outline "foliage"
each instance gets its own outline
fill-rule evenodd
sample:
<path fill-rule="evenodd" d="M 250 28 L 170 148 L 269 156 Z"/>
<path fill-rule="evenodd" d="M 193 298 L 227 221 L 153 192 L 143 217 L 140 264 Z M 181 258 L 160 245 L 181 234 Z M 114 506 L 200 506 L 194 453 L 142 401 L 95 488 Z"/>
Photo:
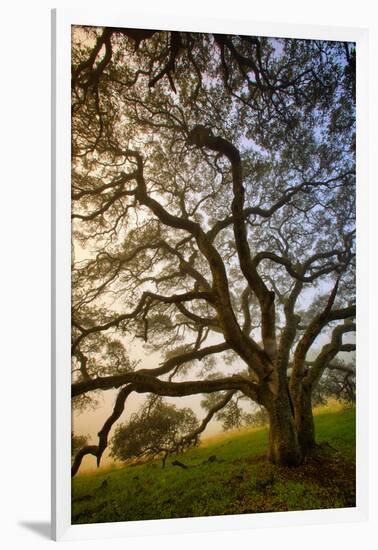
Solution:
<path fill-rule="evenodd" d="M 225 410 L 215 412 L 227 428 L 240 425 L 244 418 L 237 401 L 243 396 L 266 408 L 269 417 L 279 420 L 274 437 L 291 434 L 292 440 L 282 445 L 270 439 L 270 459 L 277 463 L 300 464 L 308 449 L 299 447 L 298 432 L 310 431 L 301 419 L 311 418 L 311 397 L 338 353 L 354 348 L 342 339 L 355 330 L 355 47 L 352 43 L 134 29 L 74 27 L 72 49 L 72 207 L 74 246 L 72 311 L 73 397 L 84 408 L 98 392 L 117 387 L 116 409 L 105 423 L 97 449 L 87 449 L 100 460 L 107 443 L 107 434 L 122 412 L 127 396 L 133 391 L 178 397 L 186 395 L 234 392 L 222 401 Z M 324 343 L 311 365 L 307 359 L 319 340 Z M 131 354 L 136 341 L 142 368 Z"/>
<path fill-rule="evenodd" d="M 258 408 L 255 412 L 247 414 L 244 422 L 248 425 L 256 427 L 259 427 L 268 425 L 269 421 L 268 415 L 266 410 L 262 407 Z"/>
<path fill-rule="evenodd" d="M 71 457 L 74 458 L 74 457 L 79 450 L 88 444 L 89 436 L 79 435 L 75 435 L 72 431 L 71 436 Z"/>
<path fill-rule="evenodd" d="M 194 430 L 198 424 L 197 420 L 192 410 L 188 408 L 179 409 L 166 403 L 160 398 L 153 397 L 149 399 L 139 412 L 133 415 L 127 423 L 118 425 L 111 441 L 111 449 L 110 453 L 113 458 L 123 461 L 138 457 L 155 457 L 163 454 L 165 461 L 167 454 L 177 452 L 183 447 L 183 437 Z"/>
<path fill-rule="evenodd" d="M 356 381 L 355 376 L 356 374 L 354 362 L 347 362 L 341 359 L 336 358 L 329 366 L 326 372 L 320 380 L 313 393 L 313 404 L 324 404 L 328 399 L 332 398 L 348 404 L 354 404 L 356 400 Z"/>
<path fill-rule="evenodd" d="M 252 413 L 247 412 L 242 403 L 247 401 L 247 407 L 251 402 L 242 396 L 237 396 L 233 398 L 213 415 L 218 422 L 221 422 L 223 431 L 227 431 L 240 428 L 247 425 L 251 425 L 250 420 Z M 222 393 L 213 393 L 207 395 L 202 399 L 201 404 L 202 407 L 209 412 L 215 407 L 217 402 L 221 399 Z"/>

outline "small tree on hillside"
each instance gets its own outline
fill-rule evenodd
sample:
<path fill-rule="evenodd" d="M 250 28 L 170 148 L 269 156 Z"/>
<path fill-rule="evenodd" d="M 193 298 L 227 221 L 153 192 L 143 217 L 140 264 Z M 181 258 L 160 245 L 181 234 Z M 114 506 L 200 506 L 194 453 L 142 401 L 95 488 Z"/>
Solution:
<path fill-rule="evenodd" d="M 198 438 L 184 437 L 196 430 L 198 426 L 197 419 L 191 409 L 187 408 L 179 409 L 173 405 L 166 404 L 161 398 L 152 397 L 139 412 L 131 416 L 129 422 L 119 425 L 116 429 L 111 442 L 111 449 L 110 453 L 113 458 L 123 461 L 135 458 L 154 458 L 162 455 L 163 467 L 169 454 L 177 453 L 190 446 L 197 444 Z"/>

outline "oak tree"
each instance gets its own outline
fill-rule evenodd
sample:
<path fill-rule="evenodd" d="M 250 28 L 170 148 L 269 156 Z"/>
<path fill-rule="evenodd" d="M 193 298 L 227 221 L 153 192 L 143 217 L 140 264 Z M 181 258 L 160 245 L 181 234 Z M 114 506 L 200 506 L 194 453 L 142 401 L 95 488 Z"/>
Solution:
<path fill-rule="evenodd" d="M 354 351 L 355 309 L 355 47 L 352 43 L 135 29 L 74 27 L 72 43 L 72 221 L 73 225 L 72 386 L 73 403 L 85 408 L 102 391 L 117 390 L 113 412 L 99 432 L 99 443 L 78 451 L 72 473 L 76 473 L 85 454 L 93 454 L 99 464 L 111 429 L 122 414 L 132 392 L 174 397 L 216 393 L 214 411 L 243 395 L 265 409 L 269 422 L 269 459 L 277 464 L 298 465 L 315 444 L 311 397 L 322 376 L 339 353 Z M 133 346 L 143 350 L 140 366 L 132 352 Z M 211 408 L 202 427 L 215 415 Z M 309 361 L 313 349 L 321 350 Z"/>
<path fill-rule="evenodd" d="M 191 446 L 198 444 L 199 440 L 193 433 L 197 434 L 198 422 L 191 408 L 178 408 L 163 401 L 161 397 L 152 396 L 140 410 L 125 423 L 118 425 L 111 440 L 111 449 L 110 456 L 121 461 L 125 461 L 136 458 L 143 459 L 162 457 L 162 464 L 164 468 L 168 455 L 182 452 Z"/>

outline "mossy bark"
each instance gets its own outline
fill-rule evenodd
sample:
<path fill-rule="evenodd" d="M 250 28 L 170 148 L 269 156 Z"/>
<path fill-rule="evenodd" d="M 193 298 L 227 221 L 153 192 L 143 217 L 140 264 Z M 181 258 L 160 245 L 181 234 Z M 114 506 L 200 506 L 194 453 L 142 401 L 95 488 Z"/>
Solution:
<path fill-rule="evenodd" d="M 294 417 L 293 409 L 285 376 L 278 376 L 278 387 L 276 392 L 266 404 L 269 420 L 269 445 L 268 456 L 269 460 L 275 464 L 290 466 L 297 466 L 302 463 L 303 455 L 299 441 L 297 428 Z"/>
<path fill-rule="evenodd" d="M 315 430 L 311 396 L 311 387 L 303 384 L 299 398 L 295 402 L 294 407 L 295 417 L 295 421 L 297 429 L 299 442 L 304 455 L 311 451 L 316 446 L 315 437 Z"/>
<path fill-rule="evenodd" d="M 269 447 L 268 456 L 269 460 L 275 464 L 290 466 L 296 466 L 301 464 L 303 457 L 294 420 L 292 416 L 291 411 L 281 404 L 272 407 L 268 412 L 269 416 Z"/>

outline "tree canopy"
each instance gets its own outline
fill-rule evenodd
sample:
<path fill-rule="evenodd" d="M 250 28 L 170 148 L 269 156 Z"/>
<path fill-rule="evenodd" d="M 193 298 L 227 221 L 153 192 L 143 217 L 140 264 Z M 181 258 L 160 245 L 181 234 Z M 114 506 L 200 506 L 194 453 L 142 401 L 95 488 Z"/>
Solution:
<path fill-rule="evenodd" d="M 197 434 L 198 422 L 191 408 L 183 408 L 179 409 L 173 405 L 166 404 L 161 397 L 153 397 L 141 409 L 138 413 L 132 415 L 127 423 L 119 424 L 111 441 L 111 456 L 122 461 L 138 458 L 151 458 L 162 456 L 164 467 L 166 459 L 169 454 L 182 452 L 186 448 L 198 444 Z"/>
<path fill-rule="evenodd" d="M 270 424 L 269 459 L 297 465 L 314 442 L 310 395 L 337 354 L 354 350 L 354 340 L 346 336 L 355 329 L 355 47 L 350 43 L 135 29 L 74 27 L 72 43 L 72 209 L 74 256 L 73 260 L 72 341 L 73 373 L 72 394 L 77 405 L 85 407 L 101 390 L 119 389 L 113 413 L 99 432 L 99 445 L 85 447 L 78 453 L 74 473 L 87 452 L 95 455 L 99 464 L 110 430 L 121 415 L 130 392 L 172 396 L 217 393 L 215 408 L 243 395 L 266 409 Z M 136 343 L 143 348 L 142 369 L 131 355 Z M 320 345 L 320 350 L 311 362 L 307 358 Z M 155 353 L 162 358 L 157 366 Z"/>

